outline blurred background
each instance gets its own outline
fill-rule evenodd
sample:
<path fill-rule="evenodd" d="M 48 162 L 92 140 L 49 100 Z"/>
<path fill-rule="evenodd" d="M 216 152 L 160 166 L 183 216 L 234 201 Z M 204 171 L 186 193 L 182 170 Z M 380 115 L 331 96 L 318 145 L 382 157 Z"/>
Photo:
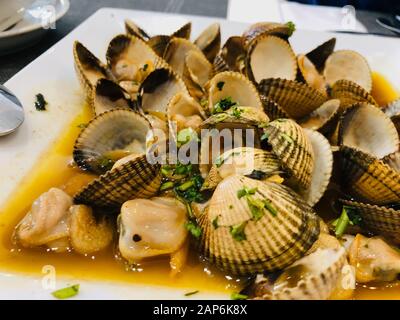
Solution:
<path fill-rule="evenodd" d="M 377 34 L 387 36 L 395 36 L 395 33 L 377 23 L 377 18 L 382 18 L 400 28 L 400 0 L 354 0 L 350 1 L 336 0 L 300 0 L 296 1 L 276 0 L 36 0 L 0 0 L 0 54 L 1 58 L 0 67 L 0 84 L 4 82 L 50 47 L 96 11 L 103 7 L 110 7 L 207 16 L 226 18 L 230 20 L 248 23 L 259 21 L 293 21 L 298 29 L 344 32 Z M 18 21 L 5 29 L 1 29 L 1 15 L 10 4 L 26 1 L 33 7 L 27 9 Z M 55 13 L 59 19 L 44 33 L 40 30 L 36 30 L 29 24 L 34 24 L 34 15 L 49 14 L 43 11 L 49 4 L 57 9 Z M 21 44 L 18 51 L 9 45 Z"/>

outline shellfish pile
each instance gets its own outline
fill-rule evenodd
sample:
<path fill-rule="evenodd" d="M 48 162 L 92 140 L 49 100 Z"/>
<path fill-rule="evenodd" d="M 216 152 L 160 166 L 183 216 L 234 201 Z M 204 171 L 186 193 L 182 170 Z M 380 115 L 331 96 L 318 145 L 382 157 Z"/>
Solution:
<path fill-rule="evenodd" d="M 389 250 L 390 245 L 400 244 L 400 170 L 399 133 L 400 102 L 396 101 L 387 106 L 379 106 L 371 94 L 372 82 L 371 70 L 365 58 L 353 50 L 335 50 L 336 39 L 331 39 L 305 54 L 295 54 L 290 42 L 295 25 L 261 22 L 250 26 L 242 35 L 231 37 L 222 44 L 219 24 L 211 24 L 192 43 L 190 22 L 170 35 L 150 35 L 132 21 L 126 21 L 126 33 L 116 36 L 109 42 L 104 63 L 79 42 L 75 42 L 73 50 L 76 71 L 88 103 L 93 111 L 93 118 L 81 132 L 75 143 L 73 157 L 76 166 L 97 176 L 83 187 L 71 198 L 54 190 L 40 198 L 16 229 L 16 239 L 23 246 L 69 247 L 79 253 L 98 251 L 112 241 L 112 225 L 105 221 L 114 220 L 118 234 L 118 253 L 131 265 L 159 255 L 170 255 L 173 273 L 178 273 L 184 266 L 189 244 L 196 249 L 201 257 L 224 272 L 239 277 L 256 277 L 243 292 L 255 299 L 321 299 L 350 297 L 355 287 L 343 287 L 343 269 L 353 270 L 354 282 L 392 281 L 396 276 L 386 277 L 379 270 L 390 270 L 392 275 L 400 274 L 400 255 Z M 100 245 L 91 247 L 78 241 L 86 227 Z M 364 241 L 372 241 L 372 263 L 365 267 L 365 253 L 360 251 Z M 187 162 L 171 156 L 172 145 L 181 152 L 197 150 Z M 76 221 L 81 207 L 88 216 L 78 229 Z M 156 155 L 164 154 L 164 163 L 149 160 L 150 150 Z M 327 203 L 332 216 L 321 215 L 321 203 Z M 225 145 L 216 147 L 210 142 L 214 137 Z M 45 208 L 48 197 L 54 203 L 51 209 Z M 365 268 L 374 267 L 365 277 Z M 247 132 L 251 133 L 251 142 L 247 138 Z M 333 200 L 326 196 L 333 193 Z"/>

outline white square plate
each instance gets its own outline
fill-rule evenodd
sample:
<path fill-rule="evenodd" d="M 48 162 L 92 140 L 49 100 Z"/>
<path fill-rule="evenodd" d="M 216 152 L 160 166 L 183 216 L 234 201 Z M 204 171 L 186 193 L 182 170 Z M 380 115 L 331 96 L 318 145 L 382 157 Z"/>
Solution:
<path fill-rule="evenodd" d="M 118 33 L 124 32 L 124 19 L 131 18 L 152 34 L 168 34 L 188 21 L 192 21 L 194 38 L 212 22 L 220 22 L 223 40 L 232 35 L 241 34 L 246 25 L 220 19 L 168 14 L 140 11 L 105 8 L 98 11 L 79 26 L 67 36 L 9 80 L 5 85 L 19 97 L 25 107 L 26 119 L 23 125 L 15 134 L 0 139 L 0 211 L 13 191 L 30 171 L 37 160 L 59 136 L 63 129 L 77 116 L 83 103 L 83 96 L 73 68 L 72 46 L 75 40 L 82 42 L 96 55 L 103 58 L 109 41 Z M 306 52 L 332 37 L 337 37 L 337 49 L 352 49 L 358 51 L 367 58 L 373 70 L 380 72 L 399 89 L 400 87 L 400 64 L 398 60 L 400 53 L 400 40 L 393 38 L 386 38 L 367 35 L 333 34 L 298 30 L 291 39 L 295 52 Z M 83 299 L 179 299 L 184 297 L 182 293 L 187 291 L 162 287 L 88 281 L 84 279 L 74 279 L 74 283 L 80 283 L 81 291 L 78 298 Z M 14 274 L 0 273 L 0 299 L 47 299 L 52 296 L 42 288 L 40 277 L 31 277 Z M 46 112 L 37 112 L 34 108 L 35 95 L 42 92 L 52 107 Z M 198 299 L 229 298 L 225 295 L 200 293 L 192 297 Z M 57 287 L 61 287 L 70 281 L 66 280 L 58 280 Z"/>

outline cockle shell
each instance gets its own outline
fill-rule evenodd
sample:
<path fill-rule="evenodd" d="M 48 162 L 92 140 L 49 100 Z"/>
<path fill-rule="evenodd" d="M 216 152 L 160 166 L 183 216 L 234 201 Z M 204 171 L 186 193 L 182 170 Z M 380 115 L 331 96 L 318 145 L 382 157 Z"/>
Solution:
<path fill-rule="evenodd" d="M 318 71 L 312 62 L 308 59 L 306 55 L 301 54 L 297 56 L 298 72 L 298 76 L 299 80 L 307 84 L 313 88 L 319 91 L 326 96 L 326 84 L 325 80 L 322 75 L 320 75 Z"/>
<path fill-rule="evenodd" d="M 336 43 L 336 38 L 331 38 L 311 51 L 306 54 L 307 58 L 312 62 L 318 71 L 318 72 L 322 73 L 324 69 L 326 60 L 334 51 L 334 50 Z"/>
<path fill-rule="evenodd" d="M 216 74 L 220 72 L 227 71 L 233 71 L 243 73 L 244 69 L 244 60 L 246 53 L 246 51 L 244 47 L 243 38 L 239 36 L 233 36 L 227 39 L 227 40 L 215 58 L 213 62 L 213 73 Z"/>
<path fill-rule="evenodd" d="M 213 62 L 220 49 L 221 45 L 221 36 L 220 27 L 219 23 L 213 23 L 204 30 L 193 43 L 199 47 L 210 62 Z"/>
<path fill-rule="evenodd" d="M 242 36 L 244 40 L 246 46 L 248 46 L 253 40 L 257 38 L 261 35 L 270 35 L 279 37 L 286 40 L 291 36 L 293 32 L 293 28 L 289 24 L 285 24 L 272 22 L 259 22 L 254 24 L 253 24 L 244 31 Z"/>
<path fill-rule="evenodd" d="M 146 32 L 133 21 L 129 19 L 126 19 L 125 22 L 125 29 L 127 34 L 135 36 L 139 38 L 144 41 L 148 40 L 150 37 Z"/>
<path fill-rule="evenodd" d="M 271 121 L 278 119 L 289 118 L 291 117 L 284 111 L 284 110 L 281 106 L 271 99 L 263 95 L 260 95 L 260 98 L 263 104 L 264 112 L 267 114 Z"/>

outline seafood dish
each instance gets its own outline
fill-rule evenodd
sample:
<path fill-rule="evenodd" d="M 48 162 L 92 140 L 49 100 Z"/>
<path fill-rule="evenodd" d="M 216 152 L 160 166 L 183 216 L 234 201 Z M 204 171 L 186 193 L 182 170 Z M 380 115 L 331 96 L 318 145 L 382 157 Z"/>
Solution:
<path fill-rule="evenodd" d="M 13 221 L 2 235 L 5 244 L 17 259 L 36 259 L 40 256 L 56 264 L 85 269 L 96 268 L 103 278 L 171 286 L 174 282 L 193 293 L 207 288 L 225 293 L 233 299 L 286 300 L 357 299 L 360 292 L 375 289 L 374 294 L 398 291 L 400 268 L 400 98 L 376 90 L 377 76 L 364 56 L 351 49 L 337 50 L 335 37 L 304 53 L 294 52 L 290 42 L 296 26 L 292 23 L 259 22 L 250 26 L 240 34 L 222 41 L 220 25 L 214 22 L 193 40 L 190 21 L 171 34 L 151 34 L 133 20 L 125 20 L 125 33 L 115 35 L 108 44 L 105 57 L 96 57 L 84 43 L 76 41 L 71 49 L 76 73 L 85 101 L 83 122 L 71 124 L 67 140 L 70 161 L 57 179 L 48 174 L 47 188 L 20 211 L 4 213 Z"/>

